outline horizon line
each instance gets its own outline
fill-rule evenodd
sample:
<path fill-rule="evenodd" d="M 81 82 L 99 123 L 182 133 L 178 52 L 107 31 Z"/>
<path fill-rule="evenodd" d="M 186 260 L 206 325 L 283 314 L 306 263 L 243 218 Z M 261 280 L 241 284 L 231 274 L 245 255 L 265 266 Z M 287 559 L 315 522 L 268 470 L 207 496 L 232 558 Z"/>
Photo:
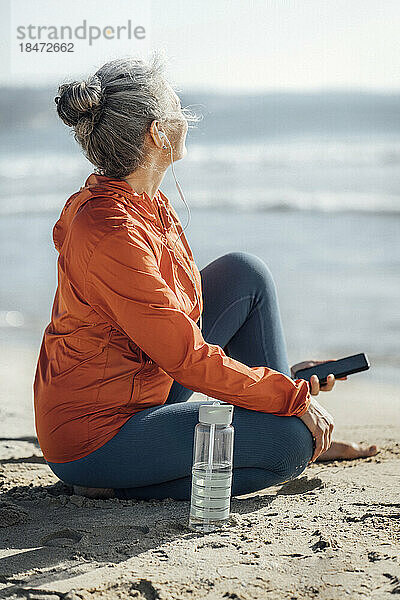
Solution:
<path fill-rule="evenodd" d="M 298 88 L 275 88 L 271 87 L 260 89 L 252 89 L 246 90 L 242 88 L 229 87 L 223 88 L 214 88 L 199 86 L 184 87 L 174 84 L 174 88 L 177 93 L 188 94 L 204 93 L 214 95 L 235 94 L 239 96 L 256 96 L 276 94 L 285 94 L 289 95 L 300 94 L 320 94 L 324 93 L 329 94 L 348 94 L 383 95 L 395 95 L 400 94 L 400 87 L 396 88 L 377 88 L 354 86 L 356 87 L 332 86 L 321 86 Z M 65 82 L 60 80 L 53 84 L 45 82 L 35 84 L 33 83 L 20 82 L 8 83 L 0 82 L 0 90 L 15 89 L 30 89 L 34 90 L 58 88 L 59 84 Z"/>

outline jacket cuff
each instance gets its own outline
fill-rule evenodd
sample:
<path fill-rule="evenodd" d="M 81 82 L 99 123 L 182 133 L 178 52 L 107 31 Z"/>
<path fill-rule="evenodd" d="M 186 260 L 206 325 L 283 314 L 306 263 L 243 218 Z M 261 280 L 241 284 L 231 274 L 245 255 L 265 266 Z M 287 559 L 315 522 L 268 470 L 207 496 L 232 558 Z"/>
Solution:
<path fill-rule="evenodd" d="M 311 393 L 310 384 L 307 380 L 297 379 L 296 378 L 295 383 L 305 382 L 306 384 L 306 390 L 307 390 L 303 401 L 298 407 L 295 412 L 294 415 L 299 417 L 306 413 L 308 409 L 311 402 Z"/>

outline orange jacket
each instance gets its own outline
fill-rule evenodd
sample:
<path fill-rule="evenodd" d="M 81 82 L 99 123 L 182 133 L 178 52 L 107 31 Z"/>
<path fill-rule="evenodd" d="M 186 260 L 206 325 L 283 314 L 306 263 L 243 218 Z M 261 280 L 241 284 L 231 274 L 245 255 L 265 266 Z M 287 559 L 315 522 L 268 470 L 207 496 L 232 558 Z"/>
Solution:
<path fill-rule="evenodd" d="M 301 415 L 307 410 L 310 400 L 308 383 L 302 379 L 295 380 L 265 366 L 250 367 L 226 355 L 220 346 L 207 343 L 197 325 L 200 313 L 193 285 L 180 263 L 189 271 L 192 264 L 200 300 L 202 306 L 201 277 L 184 234 L 175 246 L 176 258 L 170 249 L 177 237 L 168 213 L 162 205 L 164 199 L 180 234 L 183 230 L 177 215 L 165 195 L 159 189 L 155 198 L 135 193 L 127 182 L 91 173 L 82 188 L 68 199 L 53 230 L 53 240 L 58 253 L 58 284 L 52 309 L 51 320 L 44 332 L 34 380 L 34 403 L 36 432 L 45 459 L 51 462 L 64 462 L 84 457 L 107 442 L 132 415 L 146 408 L 164 404 L 174 379 L 187 388 L 241 407 L 279 415 Z"/>

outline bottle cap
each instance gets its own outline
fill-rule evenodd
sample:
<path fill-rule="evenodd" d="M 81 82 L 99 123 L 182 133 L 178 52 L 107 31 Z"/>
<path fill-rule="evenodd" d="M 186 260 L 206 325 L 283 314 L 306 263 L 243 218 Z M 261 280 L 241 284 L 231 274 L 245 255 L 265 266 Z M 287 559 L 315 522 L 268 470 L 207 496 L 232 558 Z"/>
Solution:
<path fill-rule="evenodd" d="M 232 423 L 233 413 L 233 405 L 227 404 L 219 404 L 215 403 L 211 404 L 200 405 L 199 410 L 199 421 L 204 424 L 209 424 L 228 425 Z"/>

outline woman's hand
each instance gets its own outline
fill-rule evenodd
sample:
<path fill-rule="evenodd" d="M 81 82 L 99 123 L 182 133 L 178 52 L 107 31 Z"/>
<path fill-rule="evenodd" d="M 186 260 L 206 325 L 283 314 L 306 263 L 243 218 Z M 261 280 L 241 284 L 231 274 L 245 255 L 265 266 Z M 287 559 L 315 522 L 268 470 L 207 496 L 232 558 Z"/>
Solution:
<path fill-rule="evenodd" d="M 311 462 L 315 461 L 319 455 L 326 451 L 330 446 L 332 442 L 332 435 L 334 428 L 334 423 L 333 418 L 328 411 L 321 406 L 314 398 L 312 398 L 307 412 L 298 417 L 304 422 L 312 434 L 314 441 L 314 453 L 310 461 Z"/>
<path fill-rule="evenodd" d="M 324 384 L 320 384 L 319 379 L 317 375 L 312 375 L 310 379 L 310 393 L 315 396 L 319 394 L 320 391 L 330 391 L 333 389 L 336 380 L 333 374 L 329 374 L 327 378 L 327 382 Z M 315 366 L 315 365 L 324 363 L 330 361 L 318 361 L 312 360 L 301 362 L 296 364 L 291 367 L 291 375 L 293 379 L 295 376 L 295 372 L 299 370 Z M 342 378 L 338 378 L 338 380 L 346 380 L 347 376 Z M 335 358 L 330 360 L 336 360 Z"/>

